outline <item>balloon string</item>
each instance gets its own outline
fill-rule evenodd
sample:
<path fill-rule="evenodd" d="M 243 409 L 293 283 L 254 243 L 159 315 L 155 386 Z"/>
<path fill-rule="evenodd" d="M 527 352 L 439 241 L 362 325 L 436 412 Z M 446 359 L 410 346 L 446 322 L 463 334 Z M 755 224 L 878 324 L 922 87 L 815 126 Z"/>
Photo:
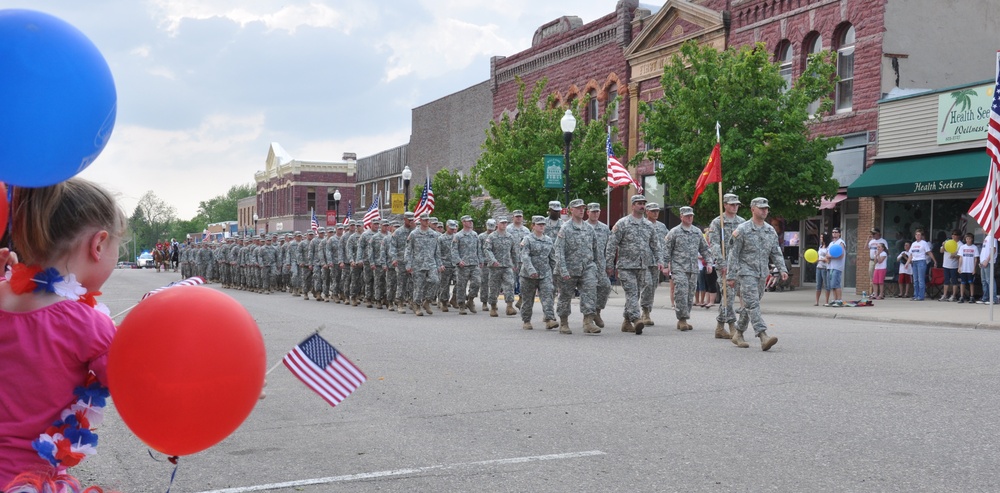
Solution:
<path fill-rule="evenodd" d="M 171 456 L 166 459 L 175 466 L 171 474 L 170 481 L 166 493 L 170 493 L 170 489 L 172 488 L 179 465 L 179 456 Z M 152 451 L 147 449 L 148 454 L 153 460 L 157 462 L 162 462 L 155 457 L 152 453 Z"/>
<path fill-rule="evenodd" d="M 5 227 L 7 239 L 7 248 L 13 251 L 12 231 L 13 215 L 13 201 L 12 196 L 13 190 L 13 186 L 7 186 L 7 209 L 8 207 L 7 223 Z"/>

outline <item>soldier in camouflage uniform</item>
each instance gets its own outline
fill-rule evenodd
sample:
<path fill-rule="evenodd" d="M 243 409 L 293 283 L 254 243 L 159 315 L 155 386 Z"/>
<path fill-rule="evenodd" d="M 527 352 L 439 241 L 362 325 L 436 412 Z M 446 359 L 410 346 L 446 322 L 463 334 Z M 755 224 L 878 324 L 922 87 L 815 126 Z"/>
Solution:
<path fill-rule="evenodd" d="M 291 245 L 294 240 L 294 235 L 290 233 L 285 235 L 285 241 L 281 249 L 281 273 L 282 279 L 281 283 L 282 287 L 282 291 L 290 293 L 293 291 L 291 284 L 292 273 L 291 250 Z"/>
<path fill-rule="evenodd" d="M 717 216 L 710 224 L 708 234 L 710 243 L 719 273 L 719 278 L 724 279 L 727 272 L 726 258 L 731 247 L 732 239 L 732 233 L 746 220 L 737 215 L 741 202 L 736 194 L 725 194 L 723 198 L 724 207 L 723 222 Z M 726 331 L 725 324 L 727 324 L 731 332 L 735 330 L 736 314 L 734 307 L 736 289 L 729 289 L 724 281 L 722 285 L 724 292 L 720 304 L 715 334 L 715 338 L 732 339 L 732 334 Z"/>
<path fill-rule="evenodd" d="M 440 286 L 438 290 L 438 306 L 442 312 L 448 312 L 449 298 L 455 299 L 456 295 L 451 293 L 451 284 L 455 277 L 455 264 L 451 253 L 454 236 L 456 232 L 458 223 L 454 220 L 448 219 L 446 225 L 446 232 L 438 237 L 439 249 L 441 257 L 442 263 L 445 267 L 440 279 Z"/>
<path fill-rule="evenodd" d="M 491 218 L 486 221 L 486 230 L 478 235 L 480 246 L 480 251 L 484 253 L 483 262 L 486 267 L 480 269 L 480 285 L 479 296 L 482 303 L 482 310 L 485 311 L 488 309 L 488 302 L 490 295 L 490 278 L 491 270 L 486 262 L 485 253 L 485 243 L 486 239 L 496 228 L 496 220 Z"/>
<path fill-rule="evenodd" d="M 373 222 L 369 222 L 369 226 L 363 226 L 363 232 L 358 241 L 358 260 L 362 267 L 362 274 L 361 279 L 362 287 L 358 294 L 368 308 L 373 308 L 374 288 L 374 273 L 371 267 L 371 242 L 375 234 L 375 229 L 379 226 Z"/>
<path fill-rule="evenodd" d="M 208 243 L 202 242 L 200 246 L 199 263 L 201 274 L 206 280 L 206 284 L 210 282 L 212 271 L 211 272 L 212 264 L 212 252 L 209 250 Z"/>
<path fill-rule="evenodd" d="M 660 272 L 655 265 L 648 268 L 651 282 L 643 292 L 640 304 L 642 310 L 641 319 L 645 326 L 651 326 L 655 324 L 650 317 L 654 301 L 654 297 L 655 291 L 659 284 Z M 654 235 L 658 242 L 659 247 L 654 258 L 661 259 L 663 252 L 663 243 L 668 231 L 666 225 L 658 220 L 658 216 L 660 211 L 660 205 L 654 202 L 648 202 L 645 211 L 647 220 L 649 220 L 654 228 Z M 670 298 L 673 300 L 673 293 Z"/>
<path fill-rule="evenodd" d="M 436 234 L 430 228 L 429 213 L 420 214 L 420 227 L 412 232 L 408 236 L 404 253 L 407 271 L 413 276 L 413 301 L 410 305 L 416 316 L 431 315 L 430 302 L 435 298 L 437 293 L 427 291 L 436 285 L 440 273 L 445 268 L 441 262 Z"/>
<path fill-rule="evenodd" d="M 273 283 L 275 270 L 277 259 L 277 250 L 273 244 L 273 240 L 271 236 L 266 236 L 265 243 L 258 251 L 258 255 L 261 267 L 261 291 L 265 294 L 271 294 L 273 291 Z"/>
<path fill-rule="evenodd" d="M 580 310 L 584 317 L 583 329 L 585 333 L 600 333 L 600 328 L 594 324 L 594 315 L 596 303 L 597 269 L 596 258 L 598 254 L 595 231 L 583 219 L 586 205 L 582 199 L 574 199 L 569 204 L 572 219 L 566 222 L 558 234 L 554 246 L 557 271 L 561 283 L 558 309 L 560 334 L 572 334 L 568 321 L 571 310 L 571 302 L 575 291 L 579 288 L 580 298 Z"/>
<path fill-rule="evenodd" d="M 385 275 L 385 294 L 387 311 L 396 311 L 395 299 L 397 287 L 397 272 L 396 267 L 392 265 L 394 260 L 392 251 L 393 234 L 400 224 L 398 220 L 388 221 L 388 226 L 383 246 L 383 254 L 385 257 L 386 266 Z"/>
<path fill-rule="evenodd" d="M 341 258 L 344 265 L 341 269 L 341 275 L 339 289 L 340 293 L 340 297 L 344 304 L 350 303 L 350 298 L 351 258 L 350 251 L 351 239 L 356 233 L 355 227 L 353 221 L 347 219 L 347 224 L 344 226 L 345 230 L 341 240 Z"/>
<path fill-rule="evenodd" d="M 301 241 L 298 246 L 298 261 L 300 270 L 301 286 L 301 293 L 304 300 L 308 300 L 310 292 L 313 288 L 312 279 L 312 266 L 311 245 L 315 236 L 315 232 L 310 229 L 305 233 L 305 240 Z"/>
<path fill-rule="evenodd" d="M 366 233 L 361 220 L 354 220 L 355 232 L 348 240 L 348 249 L 347 254 L 351 261 L 350 290 L 351 306 L 358 306 L 361 302 L 361 297 L 364 291 L 364 266 L 362 256 L 363 251 L 360 247 L 361 237 Z"/>
<path fill-rule="evenodd" d="M 706 266 L 706 273 L 711 273 L 711 268 L 712 257 L 707 244 L 699 228 L 693 226 L 694 213 L 692 208 L 686 206 L 679 209 L 681 224 L 671 229 L 663 242 L 663 253 L 662 262 L 666 272 L 670 273 L 674 281 L 675 291 L 675 301 L 674 306 L 677 319 L 677 330 L 686 331 L 693 328 L 687 321 L 690 317 L 690 312 L 693 302 L 699 273 L 698 262 L 699 254 L 704 258 Z"/>
<path fill-rule="evenodd" d="M 227 259 L 231 271 L 232 283 L 231 287 L 235 289 L 242 289 L 242 273 L 240 259 L 244 241 L 242 237 L 237 237 L 233 246 L 230 250 Z"/>
<path fill-rule="evenodd" d="M 644 195 L 634 195 L 631 199 L 631 214 L 620 219 L 612 229 L 606 253 L 606 262 L 608 275 L 613 275 L 616 267 L 626 297 L 621 330 L 625 332 L 633 332 L 640 336 L 644 327 L 640 317 L 640 295 L 650 281 L 648 267 L 653 264 L 662 269 L 662 264 L 654 257 L 658 248 L 658 244 L 653 226 L 643 215 L 646 202 Z"/>
<path fill-rule="evenodd" d="M 508 227 L 508 233 L 514 237 L 516 249 L 520 248 L 521 240 L 532 232 L 530 229 L 524 225 L 523 215 L 523 211 L 515 209 L 512 213 L 512 223 Z M 515 273 L 520 272 L 520 251 L 516 250 L 515 255 Z M 515 274 L 515 281 L 514 294 L 520 294 L 520 276 Z M 519 298 L 514 308 L 520 309 L 522 303 Z"/>
<path fill-rule="evenodd" d="M 326 254 L 324 244 L 326 240 L 326 233 L 325 228 L 318 228 L 316 237 L 309 244 L 310 268 L 312 275 L 312 288 L 314 299 L 320 302 L 324 301 L 323 294 L 325 282 L 323 275 L 323 268 L 326 264 Z"/>
<path fill-rule="evenodd" d="M 340 274 L 340 269 L 342 265 L 342 258 L 340 249 L 343 232 L 343 225 L 338 223 L 335 227 L 336 234 L 328 234 L 327 241 L 324 246 L 327 263 L 327 285 L 324 293 L 326 302 L 333 300 L 340 304 L 339 294 Z"/>
<path fill-rule="evenodd" d="M 295 231 L 293 241 L 289 243 L 288 260 L 291 268 L 290 287 L 292 296 L 301 296 L 301 278 L 300 265 L 301 261 L 300 250 L 300 244 L 303 240 L 301 232 Z"/>
<path fill-rule="evenodd" d="M 405 254 L 406 250 L 407 239 L 414 227 L 414 216 L 413 212 L 408 211 L 404 213 L 404 221 L 403 225 L 393 232 L 391 240 L 389 253 L 392 260 L 391 266 L 396 269 L 396 291 L 395 295 L 396 311 L 401 314 L 405 314 L 405 304 L 411 300 L 412 290 L 412 275 L 407 271 Z"/>
<path fill-rule="evenodd" d="M 599 203 L 590 203 L 587 205 L 588 215 L 588 224 L 594 229 L 597 245 L 598 256 L 594 259 L 597 265 L 597 281 L 594 320 L 594 324 L 599 328 L 603 328 L 605 324 L 601 316 L 601 312 L 606 306 L 611 290 L 611 283 L 606 271 L 606 258 L 607 244 L 611 234 L 610 228 L 605 224 L 599 221 L 601 209 Z"/>
<path fill-rule="evenodd" d="M 373 298 L 374 304 L 377 309 L 382 309 L 385 296 L 385 269 L 386 263 L 385 248 L 385 240 L 388 220 L 375 219 L 372 224 L 376 229 L 369 243 L 369 261 L 371 274 L 373 278 Z"/>
<path fill-rule="evenodd" d="M 222 240 L 212 250 L 212 262 L 214 266 L 214 275 L 217 281 L 225 287 L 225 270 L 223 267 L 223 260 L 225 257 L 225 253 L 227 246 Z"/>
<path fill-rule="evenodd" d="M 514 299 L 514 279 L 515 260 L 517 249 L 514 237 L 507 232 L 508 219 L 504 216 L 497 218 L 497 229 L 487 237 L 483 251 L 486 258 L 485 263 L 491 271 L 489 277 L 491 284 L 489 291 L 490 317 L 497 317 L 497 302 L 499 294 L 502 289 L 507 304 L 506 315 L 510 316 L 518 313 L 513 307 Z"/>
<path fill-rule="evenodd" d="M 473 221 L 471 216 L 466 215 L 461 218 L 463 229 L 453 236 L 451 253 L 452 259 L 456 266 L 456 284 L 455 289 L 460 315 L 467 314 L 466 310 L 476 313 L 474 301 L 476 295 L 479 291 L 480 270 L 485 259 L 477 235 L 473 229 Z"/>
<path fill-rule="evenodd" d="M 787 280 L 788 275 L 775 229 L 765 221 L 770 209 L 766 198 L 756 197 L 751 202 L 752 219 L 739 225 L 733 233 L 732 246 L 728 254 L 726 279 L 730 289 L 739 284 L 739 295 L 743 306 L 736 327 L 737 331 L 732 337 L 732 342 L 742 348 L 749 347 L 742 335 L 750 323 L 761 342 L 761 350 L 766 351 L 776 344 L 778 338 L 770 336 L 766 333 L 767 326 L 761 316 L 759 304 L 764 292 L 764 284 L 769 271 L 769 261 L 779 269 L 783 281 Z"/>
<path fill-rule="evenodd" d="M 532 330 L 531 320 L 536 293 L 541 298 L 544 315 L 545 329 L 551 329 L 558 326 L 556 321 L 552 303 L 545 302 L 554 296 L 552 280 L 556 262 L 554 248 L 554 241 L 544 234 L 546 218 L 542 216 L 532 216 L 532 233 L 522 239 L 519 249 L 521 260 L 521 268 L 520 273 L 522 290 L 521 297 L 524 301 L 520 312 L 523 324 L 522 328 L 526 330 Z"/>

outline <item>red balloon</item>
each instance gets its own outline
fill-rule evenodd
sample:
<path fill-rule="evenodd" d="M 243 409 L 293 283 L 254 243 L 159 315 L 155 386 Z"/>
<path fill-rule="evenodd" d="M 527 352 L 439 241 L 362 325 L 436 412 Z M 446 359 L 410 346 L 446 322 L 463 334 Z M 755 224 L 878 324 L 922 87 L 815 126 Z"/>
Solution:
<path fill-rule="evenodd" d="M 7 189 L 4 183 L 0 181 L 0 237 L 3 237 L 7 230 L 8 215 L 10 210 L 10 207 L 7 194 Z"/>
<path fill-rule="evenodd" d="M 264 382 L 266 358 L 262 336 L 253 318 L 237 301 L 223 293 L 202 286 L 178 286 L 166 290 L 141 301 L 122 322 L 110 348 L 108 365 L 109 385 L 113 401 L 125 424 L 149 447 L 171 456 L 189 455 L 211 447 L 235 431 L 248 416 L 257 402 Z"/>

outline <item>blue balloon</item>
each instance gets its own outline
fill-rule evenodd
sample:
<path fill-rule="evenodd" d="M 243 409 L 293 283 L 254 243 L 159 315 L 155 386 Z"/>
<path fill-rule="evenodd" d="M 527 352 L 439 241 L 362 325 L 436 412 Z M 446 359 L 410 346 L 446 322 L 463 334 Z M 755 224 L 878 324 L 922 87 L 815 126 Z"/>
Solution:
<path fill-rule="evenodd" d="M 831 257 L 836 258 L 841 256 L 844 252 L 843 247 L 839 244 L 833 244 L 829 249 L 829 253 Z"/>
<path fill-rule="evenodd" d="M 12 185 L 28 187 L 48 186 L 68 179 L 89 166 L 103 150 L 111 135 L 116 117 L 116 90 L 111 72 L 105 60 L 94 44 L 75 27 L 51 15 L 30 10 L 0 9 L 0 135 L 0 180 Z"/>

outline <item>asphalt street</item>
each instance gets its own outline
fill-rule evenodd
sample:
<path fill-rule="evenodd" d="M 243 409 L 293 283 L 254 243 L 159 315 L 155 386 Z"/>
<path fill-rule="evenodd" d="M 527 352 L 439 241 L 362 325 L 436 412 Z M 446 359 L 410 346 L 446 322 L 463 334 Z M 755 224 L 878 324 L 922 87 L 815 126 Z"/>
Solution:
<path fill-rule="evenodd" d="M 997 353 L 1000 331 L 844 318 L 783 312 L 764 315 L 779 343 L 766 354 L 754 338 L 748 350 L 712 337 L 714 311 L 698 309 L 692 315 L 693 332 L 677 332 L 665 286 L 659 288 L 653 317 L 657 324 L 640 336 L 620 332 L 620 294 L 605 311 L 606 329 L 598 336 L 583 335 L 576 306 L 570 319 L 574 334 L 522 329 L 519 317 L 460 316 L 454 311 L 423 316 L 304 300 L 283 293 L 266 295 L 223 289 L 252 312 L 266 341 L 269 367 L 321 324 L 324 336 L 368 375 L 368 382 L 334 409 L 281 366 L 268 377 L 267 396 L 235 434 L 204 452 L 181 458 L 172 492 L 249 491 L 619 492 L 1000 491 L 997 463 L 1000 440 Z M 166 491 L 174 466 L 142 445 L 109 405 L 97 455 L 72 471 L 85 482 L 127 492 Z M 104 286 L 102 299 L 115 314 L 135 304 L 144 292 L 180 278 L 178 274 L 121 269 Z"/>

